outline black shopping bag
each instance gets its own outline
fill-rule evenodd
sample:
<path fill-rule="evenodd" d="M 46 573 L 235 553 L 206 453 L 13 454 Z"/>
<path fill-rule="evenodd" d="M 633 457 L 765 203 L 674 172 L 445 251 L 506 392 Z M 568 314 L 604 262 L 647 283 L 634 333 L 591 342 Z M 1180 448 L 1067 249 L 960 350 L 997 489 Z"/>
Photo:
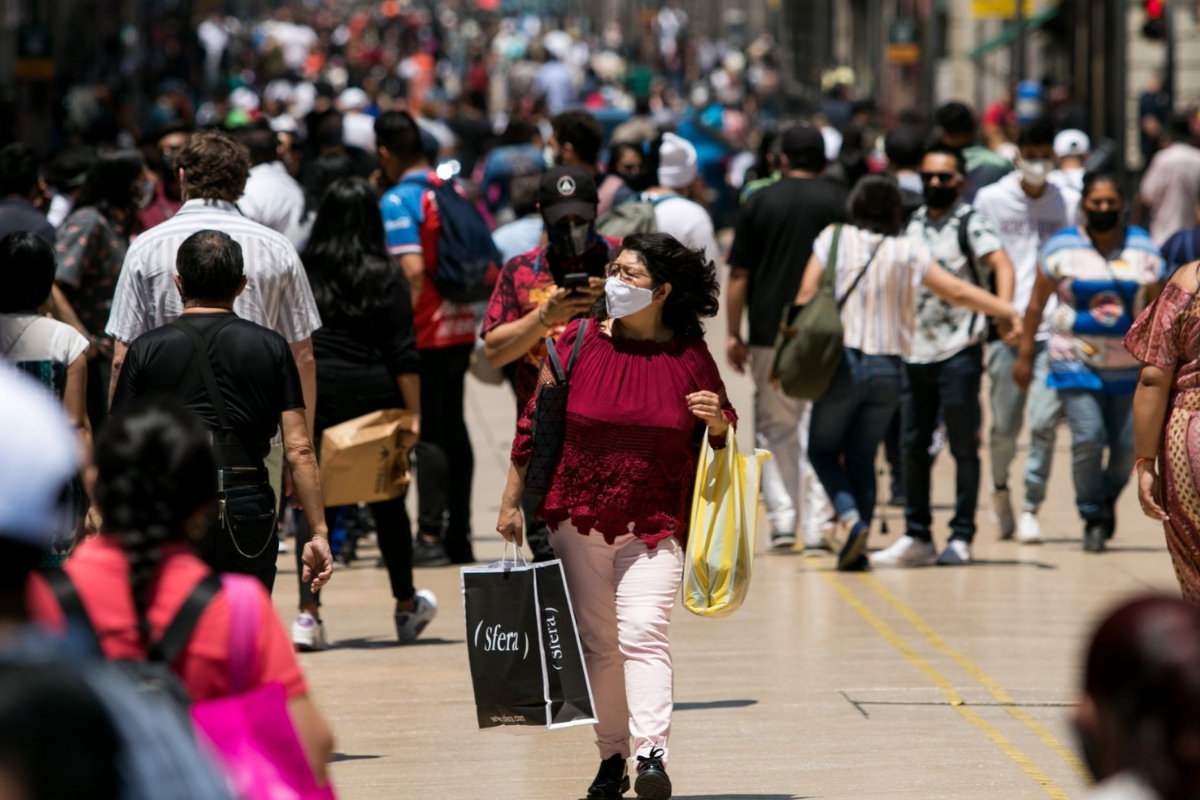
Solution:
<path fill-rule="evenodd" d="M 484 567 L 462 568 L 462 579 L 470 667 L 480 728 L 519 726 L 554 728 L 595 723 L 592 697 L 561 561 L 555 560 L 537 564 L 503 562 Z"/>

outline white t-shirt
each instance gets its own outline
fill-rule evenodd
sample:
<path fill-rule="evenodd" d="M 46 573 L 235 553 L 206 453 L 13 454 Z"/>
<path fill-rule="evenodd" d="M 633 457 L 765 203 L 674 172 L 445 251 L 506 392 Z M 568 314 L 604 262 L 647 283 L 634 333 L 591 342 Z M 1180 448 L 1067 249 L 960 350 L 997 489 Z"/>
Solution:
<path fill-rule="evenodd" d="M 932 252 L 923 241 L 903 235 L 890 237 L 844 224 L 838 242 L 834 298 L 845 301 L 841 309 L 841 319 L 844 330 L 844 346 L 870 355 L 909 356 L 913 331 L 916 327 L 919 292 L 933 260 Z M 828 266 L 835 225 L 823 230 L 813 242 L 813 255 L 824 268 Z M 853 293 L 846 296 L 854 282 L 866 267 L 873 251 L 875 256 Z"/>
<path fill-rule="evenodd" d="M 681 196 L 666 192 L 647 192 L 644 196 L 649 202 L 660 201 L 655 203 L 655 217 L 659 232 L 670 234 L 690 249 L 703 249 L 709 261 L 715 265 L 719 263 L 720 252 L 715 236 L 712 220 L 704 207 Z"/>
<path fill-rule="evenodd" d="M 979 191 L 973 204 L 977 210 L 988 215 L 1014 267 L 1015 281 L 1013 304 L 1018 313 L 1023 315 L 1029 303 L 1037 275 L 1040 249 L 1049 238 L 1059 231 L 1074 224 L 1080 198 L 1078 193 L 1048 183 L 1040 197 L 1031 197 L 1022 189 L 1020 172 L 1013 172 Z M 1038 338 L 1043 339 L 1048 336 L 1048 320 L 1054 310 L 1049 304 L 1045 311 Z"/>
<path fill-rule="evenodd" d="M 12 364 L 21 366 L 23 370 L 37 378 L 49 389 L 60 396 L 64 385 L 65 369 L 87 351 L 90 341 L 71 326 L 45 316 L 34 314 L 17 313 L 13 314 L 0 314 L 0 357 Z"/>
<path fill-rule="evenodd" d="M 297 181 L 290 175 L 282 162 L 275 161 L 251 167 L 244 192 L 237 204 L 238 208 L 246 217 L 285 235 L 297 248 L 301 245 L 304 231 L 303 221 L 306 205 L 306 200 L 303 189 Z"/>

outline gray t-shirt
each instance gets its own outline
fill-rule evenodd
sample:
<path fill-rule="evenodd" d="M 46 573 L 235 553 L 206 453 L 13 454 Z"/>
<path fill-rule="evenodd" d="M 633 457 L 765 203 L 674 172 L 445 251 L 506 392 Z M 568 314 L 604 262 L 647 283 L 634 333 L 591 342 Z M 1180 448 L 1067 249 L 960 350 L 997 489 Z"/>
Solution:
<path fill-rule="evenodd" d="M 988 287 L 992 270 L 982 263 L 982 258 L 1003 247 L 990 219 L 964 203 L 958 203 L 947 215 L 936 221 L 929 218 L 927 207 L 923 206 L 914 214 L 907 227 L 907 235 L 926 244 L 941 267 L 954 276 L 969 283 Z M 987 319 L 982 315 L 967 309 L 947 303 L 922 286 L 919 295 L 916 327 L 913 333 L 907 362 L 917 364 L 929 364 L 943 361 L 971 346 L 985 341 L 987 333 Z M 978 281 L 960 247 L 960 227 L 969 214 L 967 238 L 974 254 Z"/>

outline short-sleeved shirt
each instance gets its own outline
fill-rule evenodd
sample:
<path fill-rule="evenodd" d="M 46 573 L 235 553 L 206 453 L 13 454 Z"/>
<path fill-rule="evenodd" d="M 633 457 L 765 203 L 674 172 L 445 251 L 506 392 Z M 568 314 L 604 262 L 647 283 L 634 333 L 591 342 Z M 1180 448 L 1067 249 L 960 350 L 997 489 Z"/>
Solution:
<path fill-rule="evenodd" d="M 473 344 L 475 337 L 475 311 L 470 304 L 455 304 L 441 297 L 432 280 L 437 268 L 439 239 L 441 224 L 437 208 L 427 184 L 437 185 L 442 182 L 432 170 L 404 175 L 399 184 L 384 194 L 381 204 L 388 253 L 397 258 L 406 255 L 423 255 L 426 279 L 414 309 L 418 350 L 436 349 Z"/>
<path fill-rule="evenodd" d="M 89 333 L 97 338 L 97 346 L 107 354 L 111 353 L 112 341 L 103 335 L 105 325 L 108 321 L 116 285 L 128 248 L 128 239 L 116 230 L 104 214 L 93 206 L 75 209 L 58 229 L 56 243 L 57 268 L 56 279 L 74 310 Z"/>
<path fill-rule="evenodd" d="M 910 354 L 912 333 L 916 326 L 917 297 L 934 257 L 926 243 L 907 236 L 888 237 L 844 224 L 839 238 L 834 289 L 836 299 L 844 301 L 841 311 L 845 347 L 860 350 L 863 354 L 906 357 Z M 813 254 L 825 270 L 830 262 L 834 225 L 821 232 L 813 244 Z M 866 265 L 873 252 L 875 256 L 852 294 L 845 296 Z"/>
<path fill-rule="evenodd" d="M 51 318 L 35 314 L 0 314 L 0 357 L 35 378 L 58 397 L 63 398 L 67 367 L 88 350 L 89 341 L 73 327 Z"/>
<path fill-rule="evenodd" d="M 704 207 L 693 201 L 670 192 L 649 192 L 643 194 L 643 198 L 653 202 L 656 223 L 659 232 L 670 234 L 687 247 L 694 250 L 703 250 L 708 261 L 715 265 L 720 261 L 720 254 L 711 217 Z"/>
<path fill-rule="evenodd" d="M 306 209 L 306 200 L 303 188 L 288 172 L 286 166 L 279 160 L 251 167 L 242 198 L 237 203 L 239 210 L 249 218 L 285 235 L 298 248 L 307 234 L 303 222 Z"/>
<path fill-rule="evenodd" d="M 1143 199 L 1152 211 L 1150 233 L 1156 245 L 1161 246 L 1177 231 L 1193 227 L 1197 223 L 1195 214 L 1200 193 L 1200 149 L 1186 143 L 1174 143 L 1155 154 L 1142 178 L 1139 191 Z"/>
<path fill-rule="evenodd" d="M 1048 385 L 1057 389 L 1101 390 L 1110 394 L 1129 394 L 1135 390 L 1140 364 L 1125 348 L 1123 340 L 1135 320 L 1147 305 L 1147 289 L 1165 278 L 1164 261 L 1146 231 L 1130 225 L 1122 246 L 1107 256 L 1099 252 L 1082 229 L 1072 228 L 1059 232 L 1044 245 L 1041 260 L 1041 270 L 1056 286 L 1057 306 L 1050 319 L 1051 334 L 1047 348 L 1049 363 Z"/>
<path fill-rule="evenodd" d="M 926 244 L 941 267 L 954 276 L 971 284 L 986 287 L 990 285 L 991 269 L 981 260 L 1002 247 L 993 225 L 986 215 L 976 212 L 967 203 L 959 203 L 939 220 L 931 219 L 925 206 L 917 210 L 907 228 L 907 235 Z M 947 303 L 922 286 L 919 293 L 917 320 L 907 361 L 918 364 L 930 364 L 943 361 L 969 347 L 984 341 L 987 335 L 987 317 L 973 311 Z M 973 255 L 973 265 L 960 247 L 960 228 L 967 219 L 967 240 Z"/>
<path fill-rule="evenodd" d="M 298 372 L 289 345 L 279 334 L 247 320 L 235 319 L 212 337 L 208 351 L 214 374 L 233 429 L 249 447 L 252 460 L 265 457 L 284 411 L 305 407 Z M 182 385 L 196 352 L 192 339 L 173 326 L 163 326 L 139 337 L 130 346 L 115 389 L 112 405 L 114 413 L 133 399 L 148 396 L 175 396 L 212 429 L 219 428 L 219 421 L 199 370 L 191 372 L 193 379 L 188 386 Z M 229 314 L 188 314 L 186 319 L 202 335 Z"/>
<path fill-rule="evenodd" d="M 545 245 L 511 259 L 503 268 L 488 304 L 481 333 L 484 338 L 495 328 L 518 320 L 547 301 L 565 275 L 580 272 L 603 278 L 606 267 L 617 254 L 621 240 L 613 238 L 602 238 L 580 258 L 564 258 Z M 517 396 L 518 410 L 523 410 L 536 389 L 539 369 L 547 353 L 544 339 L 540 341 L 515 363 L 514 388 Z M 566 327 L 565 323 L 547 332 L 548 336 L 557 338 Z"/>
<path fill-rule="evenodd" d="M 144 660 L 146 646 L 140 641 L 135 608 L 129 582 L 129 562 L 116 536 L 100 535 L 89 539 L 80 544 L 63 567 L 74 583 L 106 657 L 111 660 Z M 230 607 L 223 591 L 212 599 L 198 621 L 192 635 L 173 667 L 195 703 L 229 695 Z M 185 543 L 166 544 L 159 576 L 150 584 L 148 617 L 153 638 L 159 638 L 198 583 L 212 571 Z M 252 688 L 274 682 L 282 683 L 290 699 L 307 695 L 307 686 L 287 636 L 263 587 L 257 586 L 259 617 L 257 672 Z M 28 591 L 31 614 L 35 621 L 60 630 L 66 627 L 62 610 L 43 578 L 35 574 Z"/>
<path fill-rule="evenodd" d="M 829 225 L 845 218 L 846 190 L 835 183 L 821 178 L 782 177 L 773 184 L 754 193 L 746 202 L 739 215 L 729 259 L 730 267 L 749 271 L 748 295 L 749 345 L 767 347 L 774 346 L 784 308 L 792 303 L 797 293 L 817 235 Z"/>
<path fill-rule="evenodd" d="M 202 230 L 224 231 L 241 246 L 247 286 L 234 302 L 234 311 L 241 317 L 279 333 L 289 344 L 305 340 L 322 324 L 306 274 L 294 246 L 285 236 L 243 216 L 231 202 L 197 199 L 186 202 L 175 216 L 139 236 L 129 248 L 116 288 L 106 334 L 127 344 L 147 332 L 171 322 L 183 312 L 182 302 L 174 282 L 178 249 L 189 236 Z"/>

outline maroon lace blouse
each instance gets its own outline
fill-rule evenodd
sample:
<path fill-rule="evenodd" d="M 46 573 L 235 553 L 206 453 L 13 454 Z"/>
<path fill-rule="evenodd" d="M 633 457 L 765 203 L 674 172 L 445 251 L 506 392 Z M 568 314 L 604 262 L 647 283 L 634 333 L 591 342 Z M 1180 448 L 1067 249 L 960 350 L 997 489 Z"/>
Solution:
<path fill-rule="evenodd" d="M 659 343 L 612 337 L 594 321 L 589 324 L 571 379 L 564 448 L 557 472 L 542 504 L 543 516 L 552 527 L 568 519 L 583 535 L 597 529 L 611 545 L 617 535 L 632 532 L 651 547 L 671 535 L 686 539 L 699 445 L 704 426 L 688 409 L 685 396 L 703 389 L 721 394 L 726 417 L 735 425 L 738 417 L 724 396 L 724 386 L 715 363 L 702 339 L 680 339 Z M 525 466 L 532 450 L 531 423 L 536 395 L 520 417 L 512 451 L 513 462 Z M 557 350 L 565 365 L 579 329 L 578 320 L 569 325 L 557 342 Z M 714 447 L 723 447 L 723 437 L 711 440 Z"/>

